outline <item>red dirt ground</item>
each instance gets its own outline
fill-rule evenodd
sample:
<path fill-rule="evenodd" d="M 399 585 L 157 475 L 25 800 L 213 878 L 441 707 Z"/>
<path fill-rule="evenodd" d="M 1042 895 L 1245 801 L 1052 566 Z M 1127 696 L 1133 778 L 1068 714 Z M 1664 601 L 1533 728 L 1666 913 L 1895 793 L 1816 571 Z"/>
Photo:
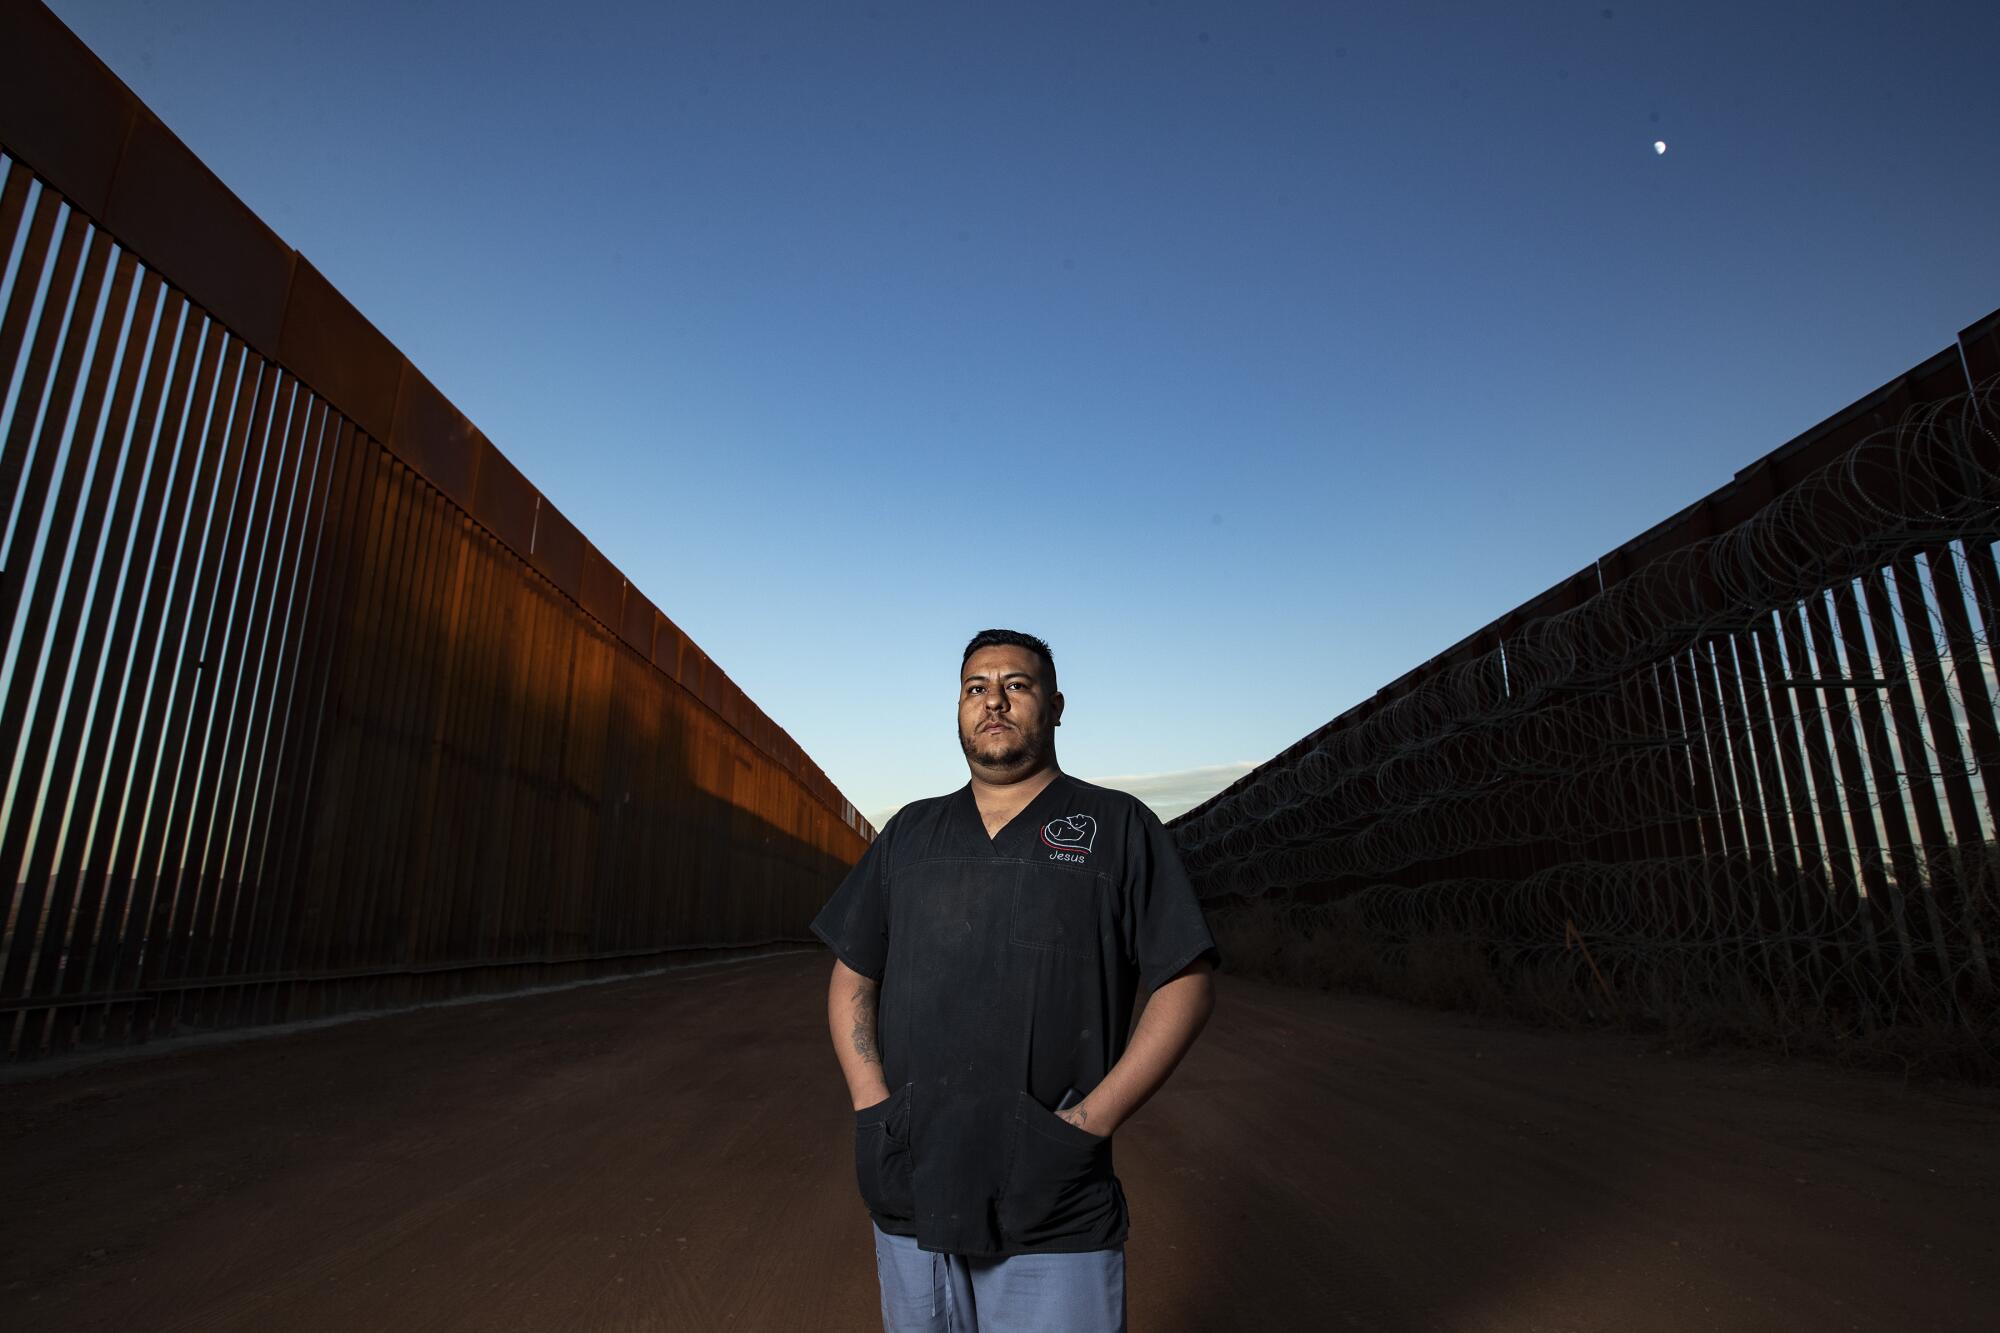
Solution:
<path fill-rule="evenodd" d="M 639 979 L 9 1076 L 0 1089 L 0 1326 L 10 1330 L 878 1330 L 869 1230 L 852 1181 L 851 1114 L 824 1028 L 825 954 L 801 953 Z M 1731 1055 L 1677 1056 L 1635 1039 L 1550 1033 L 1222 976 L 1216 1017 L 1171 1084 L 1116 1135 L 1117 1164 L 1133 1209 L 1128 1296 L 1134 1333 L 1228 1330 L 1967 1330 L 2000 1328 L 2000 1093 L 1905 1089 L 1895 1080 Z"/>

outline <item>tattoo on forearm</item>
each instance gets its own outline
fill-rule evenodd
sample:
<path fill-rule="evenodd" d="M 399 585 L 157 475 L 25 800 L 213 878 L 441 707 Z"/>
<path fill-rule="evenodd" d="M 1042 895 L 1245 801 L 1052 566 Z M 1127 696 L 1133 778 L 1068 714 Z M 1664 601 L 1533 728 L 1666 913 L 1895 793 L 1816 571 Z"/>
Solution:
<path fill-rule="evenodd" d="M 852 1047 L 865 1063 L 881 1064 L 876 1031 L 877 1007 L 877 989 L 873 986 L 859 986 L 855 990 L 854 1023 L 851 1034 Z"/>

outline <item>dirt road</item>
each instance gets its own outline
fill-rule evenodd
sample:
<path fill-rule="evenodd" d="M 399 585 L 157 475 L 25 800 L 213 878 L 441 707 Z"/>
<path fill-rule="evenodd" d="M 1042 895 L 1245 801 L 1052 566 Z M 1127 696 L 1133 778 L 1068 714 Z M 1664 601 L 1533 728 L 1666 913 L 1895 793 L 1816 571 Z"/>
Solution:
<path fill-rule="evenodd" d="M 0 1327 L 10 1330 L 879 1330 L 867 1221 L 853 1189 L 850 1111 L 823 1027 L 825 955 L 798 954 L 523 998 L 447 1008 L 0 1081 Z M 2000 1325 L 2000 1094 L 1904 1090 L 1896 1081 L 1730 1056 L 1684 1057 L 1632 1039 L 1564 1036 L 1222 977 L 1217 1017 L 1169 1087 L 1116 1135 L 1116 1161 L 1134 1212 L 1128 1259 L 1133 1333 L 1233 1330 L 1973 1330 Z"/>

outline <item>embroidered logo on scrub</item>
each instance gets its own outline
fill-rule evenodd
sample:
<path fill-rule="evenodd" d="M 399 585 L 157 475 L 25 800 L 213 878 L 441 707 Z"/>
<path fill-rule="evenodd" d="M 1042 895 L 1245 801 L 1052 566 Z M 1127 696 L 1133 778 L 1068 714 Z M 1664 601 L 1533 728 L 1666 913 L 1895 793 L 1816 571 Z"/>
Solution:
<path fill-rule="evenodd" d="M 1050 820 L 1040 832 L 1045 844 L 1058 852 L 1088 854 L 1092 849 L 1097 828 L 1096 819 L 1086 814 L 1075 814 Z M 1082 860 L 1080 854 L 1059 858 L 1069 860 Z"/>

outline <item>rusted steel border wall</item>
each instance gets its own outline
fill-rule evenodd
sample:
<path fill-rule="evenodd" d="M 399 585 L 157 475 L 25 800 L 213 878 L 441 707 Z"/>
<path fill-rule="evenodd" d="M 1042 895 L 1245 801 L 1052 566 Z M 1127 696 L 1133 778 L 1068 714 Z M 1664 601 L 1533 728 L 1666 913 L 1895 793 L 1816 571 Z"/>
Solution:
<path fill-rule="evenodd" d="M 12 1058 L 189 1029 L 264 1023 L 617 973 L 685 954 L 807 940 L 810 915 L 874 832 L 812 761 L 308 263 L 277 238 L 42 5 L 9 2 L 0 12 L 0 541 L 0 673 L 0 858 L 13 888 L 0 945 L 0 1026 Z"/>
<path fill-rule="evenodd" d="M 1994 637 L 2000 626 L 2000 311 L 1937 354 L 1739 473 L 1733 481 L 1387 686 L 1177 820 L 1172 830 L 1204 897 L 1235 902 L 1275 892 L 1291 936 L 1332 937 L 1315 964 L 1394 990 L 1582 990 L 1596 1009 L 1767 1016 L 1766 1022 L 1851 1036 L 1890 1027 L 1967 1035 L 2000 1057 L 1993 979 L 2000 913 L 1995 836 L 2000 764 Z"/>

